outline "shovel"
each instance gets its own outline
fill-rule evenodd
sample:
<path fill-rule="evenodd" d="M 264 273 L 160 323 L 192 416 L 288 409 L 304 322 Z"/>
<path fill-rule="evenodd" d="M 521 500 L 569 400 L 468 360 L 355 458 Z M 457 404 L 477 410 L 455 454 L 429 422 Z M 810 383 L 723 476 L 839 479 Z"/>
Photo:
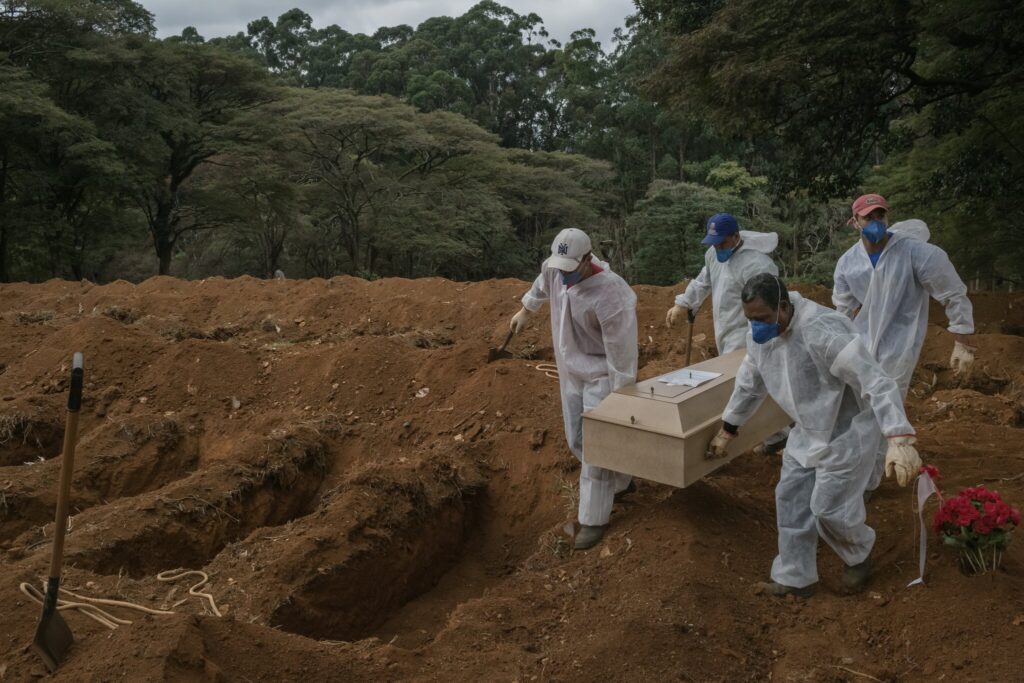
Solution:
<path fill-rule="evenodd" d="M 55 671 L 66 655 L 74 640 L 72 633 L 57 609 L 64 543 L 65 538 L 79 414 L 84 377 L 83 358 L 82 353 L 74 353 L 63 447 L 54 535 L 51 562 L 41 616 L 32 645 L 34 651 L 39 655 L 50 672 Z"/>
<path fill-rule="evenodd" d="M 489 349 L 487 362 L 490 363 L 500 359 L 508 358 L 512 358 L 513 354 L 505 349 L 514 335 L 514 331 L 510 329 L 502 345 L 498 348 L 493 348 Z"/>

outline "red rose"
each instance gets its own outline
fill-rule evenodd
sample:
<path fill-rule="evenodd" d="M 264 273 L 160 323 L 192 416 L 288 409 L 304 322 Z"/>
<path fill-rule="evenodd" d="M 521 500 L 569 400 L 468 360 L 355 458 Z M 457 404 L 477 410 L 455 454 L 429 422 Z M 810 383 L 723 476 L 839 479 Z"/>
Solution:
<path fill-rule="evenodd" d="M 928 474 L 931 479 L 936 480 L 940 479 L 941 475 L 939 469 L 934 465 L 929 464 L 925 464 L 920 468 L 920 472 L 923 473 Z"/>

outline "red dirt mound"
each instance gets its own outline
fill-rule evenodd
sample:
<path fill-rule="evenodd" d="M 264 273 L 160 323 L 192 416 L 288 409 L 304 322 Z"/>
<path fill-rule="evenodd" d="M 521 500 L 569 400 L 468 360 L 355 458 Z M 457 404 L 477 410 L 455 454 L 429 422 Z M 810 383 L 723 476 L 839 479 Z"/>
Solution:
<path fill-rule="evenodd" d="M 778 601 L 756 593 L 775 552 L 773 488 L 778 476 L 778 459 L 747 454 L 713 477 L 683 491 L 643 481 L 633 498 L 615 507 L 607 540 L 591 552 L 571 553 L 560 527 L 573 516 L 578 465 L 564 446 L 557 383 L 533 367 L 553 356 L 546 315 L 511 343 L 514 359 L 486 364 L 487 350 L 499 342 L 527 284 L 512 280 L 461 284 L 437 279 L 264 281 L 247 278 L 193 282 L 158 277 L 138 285 L 54 282 L 0 286 L 0 592 L 8 599 L 0 621 L 0 682 L 32 680 L 45 672 L 28 648 L 39 610 L 18 591 L 20 581 L 39 582 L 46 572 L 58 470 L 62 412 L 70 352 L 85 351 L 87 374 L 64 583 L 74 591 L 176 611 L 174 616 L 140 616 L 117 607 L 110 610 L 134 622 L 111 631 L 76 613 L 65 613 L 77 640 L 56 681 L 390 680 L 691 681 L 1016 680 L 1016 648 L 1024 643 L 1024 558 L 1013 544 L 1000 573 L 972 579 L 959 574 L 952 556 L 932 540 L 927 587 L 905 588 L 916 575 L 915 528 L 909 492 L 886 482 L 869 506 L 869 521 L 877 530 L 876 575 L 867 592 L 847 596 L 840 588 L 838 559 L 822 550 L 823 589 L 810 601 Z M 979 324 L 977 367 L 969 378 L 955 378 L 946 366 L 953 339 L 937 324 L 931 325 L 910 401 L 923 455 L 944 470 L 943 489 L 985 483 L 1024 504 L 1021 297 L 985 293 L 974 298 Z M 642 377 L 682 365 L 686 340 L 662 324 L 674 291 L 641 285 L 638 290 Z M 160 583 L 155 574 L 178 567 L 204 570 L 222 618 L 181 582 Z M 696 322 L 695 359 L 715 354 L 710 313 L 702 311 Z M 828 290 L 813 288 L 804 293 L 826 303 Z"/>

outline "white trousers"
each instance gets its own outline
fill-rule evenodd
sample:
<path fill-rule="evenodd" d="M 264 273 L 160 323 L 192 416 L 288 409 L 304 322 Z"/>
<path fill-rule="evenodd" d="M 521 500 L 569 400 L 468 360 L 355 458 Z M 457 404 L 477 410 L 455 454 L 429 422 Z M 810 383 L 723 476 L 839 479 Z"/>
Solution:
<path fill-rule="evenodd" d="M 580 525 L 599 526 L 608 524 L 616 493 L 627 488 L 632 476 L 587 464 L 583 450 L 583 412 L 593 409 L 612 391 L 608 377 L 587 381 L 563 374 L 560 378 L 560 386 L 565 434 L 570 449 L 582 464 L 579 486 L 579 503 L 578 518 Z"/>
<path fill-rule="evenodd" d="M 771 577 L 775 582 L 800 589 L 818 581 L 816 554 L 819 535 L 835 551 L 846 565 L 855 565 L 864 561 L 870 553 L 875 540 L 875 531 L 865 524 L 866 515 L 863 492 L 874 465 L 874 455 L 869 452 L 844 458 L 827 458 L 828 464 L 810 468 L 803 467 L 786 452 L 783 456 L 781 477 L 776 489 L 776 504 L 778 535 L 778 554 L 773 563 Z"/>

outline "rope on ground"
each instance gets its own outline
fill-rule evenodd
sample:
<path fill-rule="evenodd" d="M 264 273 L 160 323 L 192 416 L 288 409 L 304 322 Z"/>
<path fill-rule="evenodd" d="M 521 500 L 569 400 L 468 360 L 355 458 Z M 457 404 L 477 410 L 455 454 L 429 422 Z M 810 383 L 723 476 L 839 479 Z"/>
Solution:
<path fill-rule="evenodd" d="M 559 379 L 558 369 L 555 364 L 545 363 L 541 363 L 534 366 L 535 370 L 543 372 L 547 378 Z"/>
<path fill-rule="evenodd" d="M 103 609 L 99 605 L 130 609 L 153 615 L 174 615 L 175 611 L 154 609 L 126 601 L 83 596 L 61 587 L 58 594 L 57 609 L 61 611 L 66 610 L 76 610 L 111 630 L 117 629 L 121 625 L 131 625 L 133 621 L 120 618 Z M 209 575 L 199 570 L 174 569 L 159 573 L 156 577 L 159 582 L 173 582 L 190 575 L 196 575 L 201 579 L 189 588 L 189 594 L 205 600 L 216 617 L 223 617 L 212 594 L 199 590 L 209 582 Z M 45 592 L 32 584 L 23 581 L 19 586 L 21 592 L 39 605 L 43 605 Z M 74 600 L 65 599 L 59 596 L 68 596 Z M 174 608 L 186 601 L 180 600 Z"/>
<path fill-rule="evenodd" d="M 197 570 L 191 570 L 177 569 L 162 572 L 156 575 L 157 580 L 163 582 L 173 582 L 188 575 L 198 575 L 201 579 L 188 589 L 189 594 L 207 600 L 211 610 L 215 616 L 221 617 L 222 613 L 218 609 L 214 598 L 210 593 L 202 592 L 199 590 L 209 582 L 209 576 L 205 572 Z"/>
<path fill-rule="evenodd" d="M 129 625 L 132 621 L 116 617 L 96 605 L 101 605 L 131 609 L 154 615 L 169 615 L 175 613 L 170 611 L 153 609 L 140 605 L 131 602 L 90 597 L 77 594 L 64 588 L 60 588 L 58 594 L 57 609 L 62 611 L 76 609 L 81 613 L 110 629 L 116 629 L 120 625 Z M 19 585 L 20 591 L 42 607 L 45 593 L 35 586 L 24 582 Z M 67 595 L 75 600 L 62 599 L 59 595 Z"/>

